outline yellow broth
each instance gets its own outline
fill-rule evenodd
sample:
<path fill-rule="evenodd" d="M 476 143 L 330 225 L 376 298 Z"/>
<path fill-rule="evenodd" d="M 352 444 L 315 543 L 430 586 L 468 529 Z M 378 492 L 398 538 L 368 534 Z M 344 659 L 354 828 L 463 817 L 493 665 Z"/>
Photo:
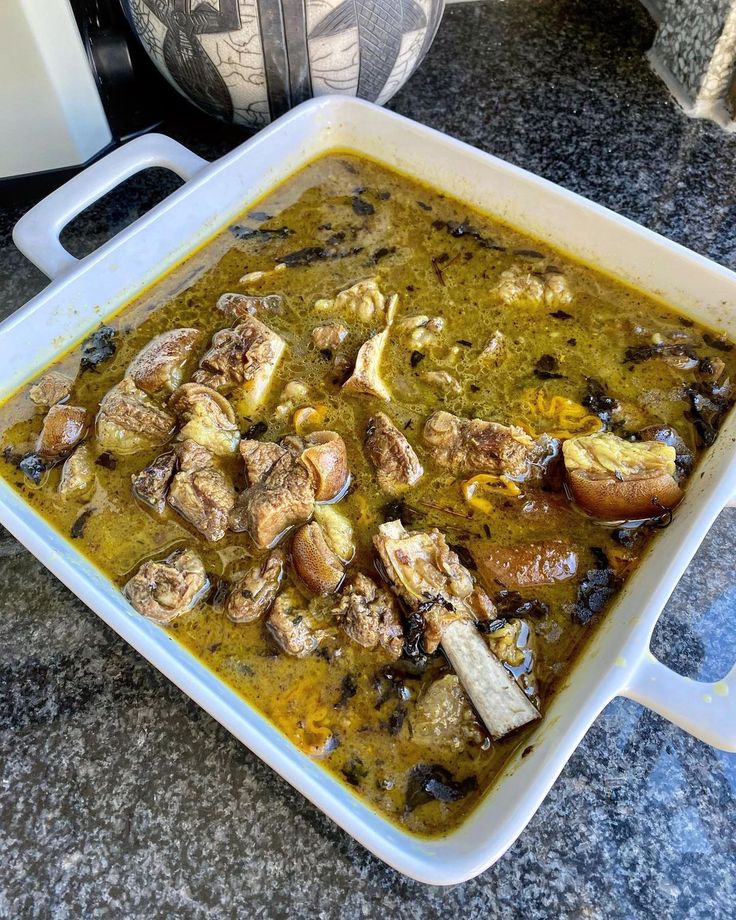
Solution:
<path fill-rule="evenodd" d="M 466 504 L 455 479 L 434 465 L 420 438 L 423 421 L 436 410 L 545 430 L 529 403 L 558 394 L 580 403 L 590 376 L 604 382 L 609 393 L 628 407 L 630 429 L 661 423 L 674 426 L 697 456 L 700 450 L 684 387 L 696 381 L 697 370 L 680 370 L 659 359 L 624 362 L 625 348 L 685 336 L 701 357 L 722 358 L 732 374 L 736 358 L 729 345 L 660 303 L 410 179 L 352 155 L 333 154 L 314 162 L 267 196 L 256 208 L 108 321 L 117 331 L 117 353 L 97 369 L 78 374 L 69 402 L 95 412 L 104 393 L 122 377 L 130 360 L 155 334 L 183 325 L 203 330 L 201 354 L 213 332 L 230 324 L 215 302 L 226 291 L 282 295 L 284 310 L 259 317 L 287 341 L 287 349 L 265 403 L 240 429 L 266 422 L 265 440 L 276 440 L 293 429 L 288 415 L 281 421 L 275 412 L 285 383 L 297 379 L 310 389 L 306 404 L 326 406 L 321 428 L 337 430 L 347 443 L 354 485 L 339 506 L 354 524 L 358 549 L 353 566 L 375 575 L 371 541 L 378 525 L 398 512 L 381 490 L 361 447 L 368 417 L 381 407 L 373 398 L 345 396 L 329 356 L 311 345 L 310 330 L 330 316 L 315 315 L 313 302 L 373 276 L 383 291 L 399 293 L 397 321 L 414 314 L 443 317 L 446 327 L 435 343 L 419 349 L 399 332 L 390 336 L 380 370 L 394 397 L 387 411 L 418 451 L 426 473 L 398 508 L 410 528 L 441 528 L 450 543 L 469 549 L 563 537 L 579 551 L 578 575 L 568 581 L 519 591 L 550 606 L 548 615 L 528 617 L 534 668 L 526 679 L 543 712 L 601 614 L 582 626 L 570 615 L 582 580 L 604 552 L 623 577 L 633 570 L 655 528 L 640 527 L 633 547 L 623 547 L 614 530 L 574 509 L 564 494 L 525 489 L 520 497 L 494 497 L 487 513 Z M 278 652 L 261 622 L 235 626 L 223 614 L 219 589 L 172 623 L 169 633 L 279 727 L 302 751 L 315 752 L 331 733 L 340 742 L 320 763 L 382 813 L 416 834 L 443 835 L 459 823 L 478 802 L 515 748 L 529 743 L 533 727 L 497 743 L 470 744 L 462 751 L 418 745 L 411 737 L 411 715 L 415 702 L 432 680 L 450 668 L 438 653 L 423 673 L 403 675 L 403 701 L 385 671 L 404 673 L 404 662 L 393 665 L 383 651 L 367 650 L 348 639 L 330 620 L 329 604 L 323 605 L 324 627 L 331 633 L 319 652 L 301 661 Z M 5 454 L 0 471 L 23 497 L 121 588 L 143 560 L 164 558 L 175 546 L 190 545 L 201 555 L 217 589 L 242 571 L 257 553 L 246 534 L 230 534 L 210 545 L 169 508 L 161 517 L 134 501 L 130 479 L 161 451 L 100 459 L 93 494 L 83 501 L 58 498 L 58 466 L 37 487 L 17 468 L 17 457 L 31 450 L 44 416 L 23 387 L 0 411 L 0 428 Z M 554 307 L 509 308 L 492 294 L 502 272 L 516 264 L 542 273 L 552 267 L 564 273 L 574 298 L 557 316 Z M 456 802 L 430 801 L 410 810 L 405 802 L 409 774 L 417 764 L 441 764 L 459 781 L 475 776 L 478 787 Z M 287 254 L 309 247 L 322 247 L 331 255 L 291 267 L 246 287 L 238 282 L 243 273 L 271 269 Z M 483 364 L 480 352 L 497 329 L 505 336 L 509 355 L 496 369 Z M 460 384 L 458 393 L 443 393 L 422 380 L 430 370 L 448 370 Z M 375 329 L 351 322 L 350 336 L 339 350 L 352 360 L 361 342 Z M 80 357 L 77 347 L 54 366 L 76 375 Z M 553 375 L 539 374 L 540 360 L 548 354 L 555 358 Z M 239 459 L 227 466 L 239 489 L 244 485 Z"/>

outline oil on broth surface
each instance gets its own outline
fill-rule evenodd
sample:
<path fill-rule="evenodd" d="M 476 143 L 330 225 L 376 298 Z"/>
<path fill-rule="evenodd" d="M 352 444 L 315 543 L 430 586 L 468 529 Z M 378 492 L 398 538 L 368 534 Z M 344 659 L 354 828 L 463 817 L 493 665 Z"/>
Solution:
<path fill-rule="evenodd" d="M 492 497 L 486 512 L 465 504 L 457 482 L 421 448 L 420 433 L 425 417 L 437 410 L 544 430 L 534 404 L 558 394 L 580 403 L 593 376 L 624 406 L 630 430 L 653 424 L 674 426 L 695 454 L 700 451 L 683 386 L 695 380 L 696 369 L 682 369 L 662 360 L 623 361 L 626 348 L 687 339 L 702 357 L 722 358 L 731 373 L 736 362 L 726 345 L 658 303 L 420 185 L 363 159 L 337 154 L 316 161 L 271 194 L 249 214 L 110 321 L 118 331 L 116 354 L 98 369 L 78 375 L 69 401 L 94 413 L 103 394 L 122 377 L 130 360 L 154 335 L 173 327 L 192 326 L 204 331 L 200 354 L 213 332 L 229 324 L 215 302 L 226 291 L 282 295 L 284 310 L 260 318 L 287 341 L 287 350 L 265 403 L 240 429 L 264 422 L 268 441 L 293 431 L 290 412 L 279 416 L 280 393 L 290 380 L 303 381 L 310 393 L 305 403 L 326 408 L 320 427 L 337 431 L 347 443 L 353 485 L 340 507 L 353 522 L 358 547 L 353 567 L 374 573 L 372 538 L 379 524 L 400 514 L 409 528 L 439 527 L 453 545 L 476 551 L 487 545 L 565 539 L 579 552 L 578 574 L 565 582 L 519 591 L 549 607 L 548 613 L 525 618 L 530 634 L 518 670 L 543 711 L 596 621 L 582 626 L 571 614 L 586 572 L 598 568 L 603 553 L 623 576 L 633 569 L 651 533 L 640 527 L 632 543 L 573 508 L 563 494 L 532 490 L 518 497 Z M 443 834 L 459 823 L 476 803 L 516 746 L 528 744 L 529 730 L 497 743 L 470 743 L 462 750 L 417 744 L 412 738 L 410 713 L 426 686 L 450 669 L 440 654 L 431 658 L 426 671 L 415 673 L 378 651 L 363 649 L 334 627 L 320 652 L 300 661 L 278 652 L 260 622 L 236 626 L 223 615 L 219 587 L 241 572 L 256 552 L 247 535 L 231 533 L 210 545 L 169 509 L 159 517 L 131 498 L 130 479 L 160 452 L 154 449 L 127 456 L 97 458 L 94 493 L 84 501 L 58 500 L 58 467 L 35 487 L 12 461 L 33 446 L 44 414 L 29 401 L 26 387 L 2 409 L 3 476 L 120 587 L 145 559 L 160 559 L 180 545 L 196 546 L 216 587 L 208 599 L 172 623 L 171 634 L 266 715 L 300 748 L 313 753 L 331 736 L 337 745 L 321 762 L 378 809 L 417 834 Z M 346 398 L 330 354 L 314 348 L 309 333 L 324 318 L 313 311 L 314 302 L 372 276 L 384 292 L 399 293 L 398 319 L 418 314 L 445 319 L 439 340 L 418 345 L 406 332 L 390 336 L 380 369 L 393 394 L 388 413 L 420 453 L 426 473 L 398 507 L 379 490 L 362 445 L 367 419 L 380 407 L 374 398 Z M 561 271 L 574 295 L 566 307 L 509 308 L 492 294 L 502 272 L 518 264 L 533 272 Z M 456 801 L 430 801 L 408 810 L 406 794 L 410 772 L 419 762 L 444 766 L 457 781 L 476 776 L 478 788 Z M 246 288 L 238 282 L 244 273 L 272 269 L 285 255 L 310 248 L 305 264 L 295 264 Z M 483 364 L 481 350 L 498 331 L 508 352 L 496 369 Z M 339 350 L 352 359 L 371 328 L 355 324 Z M 442 389 L 425 381 L 426 372 L 447 370 L 460 385 Z M 58 364 L 75 376 L 80 358 L 77 349 Z M 228 469 L 241 487 L 243 474 L 234 458 Z"/>

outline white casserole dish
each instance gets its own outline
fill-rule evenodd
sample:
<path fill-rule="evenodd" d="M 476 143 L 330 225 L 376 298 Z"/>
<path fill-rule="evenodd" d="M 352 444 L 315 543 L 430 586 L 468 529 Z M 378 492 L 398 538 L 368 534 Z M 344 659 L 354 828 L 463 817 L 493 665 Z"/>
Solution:
<path fill-rule="evenodd" d="M 692 317 L 736 335 L 736 275 L 587 200 L 437 132 L 369 104 L 338 96 L 307 102 L 217 162 L 209 164 L 167 137 L 145 136 L 110 154 L 33 208 L 15 227 L 14 242 L 54 282 L 0 326 L 0 397 L 4 398 L 146 285 L 164 273 L 270 189 L 312 158 L 333 149 L 351 149 L 408 173 L 678 307 Z M 157 626 L 134 613 L 113 585 L 0 479 L 0 521 L 99 616 L 230 731 L 357 840 L 397 870 L 428 884 L 456 884 L 481 872 L 502 855 L 526 825 L 575 748 L 602 708 L 618 694 L 640 701 L 708 743 L 736 751 L 736 669 L 716 684 L 697 683 L 676 674 L 650 655 L 649 639 L 663 606 L 716 516 L 736 491 L 736 420 L 731 412 L 714 447 L 709 450 L 669 528 L 663 532 L 602 623 L 535 733 L 531 755 L 521 759 L 521 745 L 482 802 L 461 827 L 441 839 L 418 839 L 385 820 L 290 743 L 282 734 Z M 178 191 L 92 254 L 79 262 L 62 248 L 58 235 L 71 218 L 133 173 L 151 166 L 169 167 L 187 181 Z"/>

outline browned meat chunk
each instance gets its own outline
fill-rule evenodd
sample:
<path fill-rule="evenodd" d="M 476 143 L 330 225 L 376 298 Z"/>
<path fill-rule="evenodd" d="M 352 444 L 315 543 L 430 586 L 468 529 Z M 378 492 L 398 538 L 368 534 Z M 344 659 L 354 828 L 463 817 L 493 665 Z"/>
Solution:
<path fill-rule="evenodd" d="M 541 585 L 549 585 L 569 579 L 576 574 L 578 558 L 575 549 L 568 543 L 558 540 L 525 543 L 510 546 L 492 545 L 484 545 L 473 550 L 473 555 L 481 575 L 490 582 L 496 582 L 503 586 L 526 587 Z"/>
<path fill-rule="evenodd" d="M 193 608 L 209 587 L 207 576 L 202 561 L 192 549 L 176 550 L 163 561 L 148 561 L 142 564 L 138 571 L 125 585 L 123 592 L 133 607 L 144 616 L 160 624 L 167 624 L 181 614 Z"/>
<path fill-rule="evenodd" d="M 211 346 L 200 361 L 200 369 L 191 377 L 195 382 L 204 384 L 226 394 L 232 394 L 238 409 L 244 415 L 256 408 L 262 401 L 270 384 L 272 377 L 285 348 L 284 340 L 257 319 L 249 316 L 233 329 L 222 329 L 213 336 Z"/>
<path fill-rule="evenodd" d="M 84 436 L 87 428 L 87 411 L 81 407 L 57 404 L 52 406 L 48 411 L 44 419 L 43 425 L 36 444 L 36 452 L 44 461 L 56 461 L 69 454 Z"/>
<path fill-rule="evenodd" d="M 237 319 L 241 319 L 247 316 L 256 316 L 261 313 L 277 313 L 281 311 L 283 301 L 280 295 L 247 295 L 240 293 L 223 293 L 217 301 L 217 308 L 227 315 Z"/>
<path fill-rule="evenodd" d="M 306 522 L 311 516 L 314 504 L 314 489 L 308 472 L 293 454 L 285 450 L 283 454 L 260 480 L 241 493 L 230 517 L 230 526 L 235 532 L 247 531 L 259 549 L 270 547 L 292 526 Z"/>
<path fill-rule="evenodd" d="M 366 452 L 375 469 L 380 488 L 391 495 L 397 495 L 417 482 L 423 474 L 423 468 L 415 452 L 407 439 L 386 414 L 380 412 L 370 419 L 366 428 L 365 441 Z"/>
<path fill-rule="evenodd" d="M 291 544 L 291 560 L 296 574 L 310 593 L 321 596 L 333 594 L 337 591 L 344 577 L 344 567 L 342 561 L 330 545 L 322 528 L 317 521 L 299 527 L 294 534 Z"/>
<path fill-rule="evenodd" d="M 175 426 L 175 419 L 167 412 L 160 408 L 139 388 L 130 377 L 125 377 L 107 392 L 100 403 L 96 424 L 97 438 L 103 449 L 120 454 L 130 454 L 142 449 L 164 444 L 172 434 Z"/>
<path fill-rule="evenodd" d="M 180 470 L 173 476 L 168 493 L 168 504 L 211 542 L 221 540 L 228 528 L 228 517 L 235 503 L 235 491 L 227 476 L 216 464 L 212 453 L 189 439 L 183 442 L 177 449 Z"/>
<path fill-rule="evenodd" d="M 324 635 L 322 631 L 314 629 L 303 599 L 296 589 L 288 588 L 276 598 L 266 622 L 267 628 L 281 649 L 289 655 L 299 658 L 305 658 L 316 649 Z"/>
<path fill-rule="evenodd" d="M 165 510 L 168 487 L 176 469 L 177 460 L 174 451 L 169 451 L 155 458 L 148 466 L 138 473 L 132 475 L 132 489 L 135 496 L 158 513 L 162 514 Z"/>
<path fill-rule="evenodd" d="M 169 402 L 169 407 L 175 414 L 181 427 L 177 436 L 179 440 L 192 439 L 219 456 L 227 456 L 236 453 L 240 439 L 240 432 L 235 420 L 235 413 L 226 398 L 211 388 L 202 384 L 188 383 L 179 387 L 172 396 Z"/>
<path fill-rule="evenodd" d="M 448 674 L 433 682 L 421 695 L 410 718 L 412 742 L 430 747 L 437 746 L 460 752 L 470 744 L 480 744 L 483 740 L 483 733 L 460 682 L 456 674 Z"/>
<path fill-rule="evenodd" d="M 89 449 L 85 444 L 80 444 L 65 461 L 62 467 L 58 490 L 59 494 L 65 498 L 72 497 L 81 497 L 89 491 L 94 483 L 94 474 L 93 463 Z"/>
<path fill-rule="evenodd" d="M 321 502 L 335 500 L 348 486 L 350 474 L 345 443 L 340 435 L 333 431 L 319 431 L 312 433 L 306 437 L 299 459 L 309 473 L 315 493 L 315 500 Z"/>
<path fill-rule="evenodd" d="M 248 485 L 254 485 L 264 479 L 276 462 L 288 453 L 285 448 L 274 442 L 260 441 L 249 439 L 245 439 L 240 442 L 240 453 L 244 463 Z"/>
<path fill-rule="evenodd" d="M 439 410 L 429 417 L 424 427 L 423 438 L 435 462 L 456 474 L 485 473 L 504 475 L 514 479 L 523 479 L 529 477 L 535 464 L 540 463 L 548 453 L 550 440 L 546 435 L 535 440 L 522 429 L 515 426 L 506 426 L 490 421 L 461 418 Z"/>
<path fill-rule="evenodd" d="M 155 337 L 143 347 L 133 359 L 125 372 L 139 388 L 150 394 L 173 391 L 179 386 L 184 378 L 185 368 L 192 355 L 193 350 L 200 338 L 200 332 L 193 328 L 180 328 L 167 331 Z"/>
<path fill-rule="evenodd" d="M 379 372 L 383 352 L 390 329 L 386 328 L 383 332 L 375 335 L 362 344 L 358 352 L 354 369 L 351 375 L 343 385 L 343 390 L 347 392 L 362 395 L 374 396 L 387 402 L 391 400 L 391 394 L 388 388 L 381 378 Z"/>
<path fill-rule="evenodd" d="M 313 329 L 311 335 L 312 341 L 316 348 L 320 350 L 333 350 L 338 348 L 348 335 L 349 329 L 342 323 L 334 321 L 319 325 Z"/>
<path fill-rule="evenodd" d="M 435 652 L 441 640 L 444 627 L 458 618 L 474 618 L 468 600 L 475 588 L 472 578 L 467 570 L 461 565 L 457 556 L 447 545 L 444 535 L 436 529 L 429 532 L 406 532 L 399 520 L 380 525 L 378 534 L 372 540 L 380 557 L 392 587 L 411 609 L 421 612 L 424 620 L 424 648 L 429 653 Z"/>
<path fill-rule="evenodd" d="M 333 612 L 342 629 L 354 641 L 366 648 L 371 649 L 381 646 L 393 659 L 399 658 L 403 648 L 403 631 L 395 598 L 389 591 L 376 585 L 370 578 L 361 573 L 356 573 L 347 582 L 339 602 Z"/>
<path fill-rule="evenodd" d="M 284 554 L 279 550 L 275 550 L 268 555 L 266 559 L 251 566 L 234 584 L 225 603 L 225 611 L 227 618 L 236 623 L 247 623 L 256 620 L 269 610 L 277 595 L 282 581 L 284 570 Z"/>
<path fill-rule="evenodd" d="M 49 371 L 40 378 L 37 383 L 30 387 L 29 394 L 31 400 L 37 405 L 50 407 L 65 399 L 70 395 L 73 384 L 73 380 L 65 374 L 55 371 Z"/>

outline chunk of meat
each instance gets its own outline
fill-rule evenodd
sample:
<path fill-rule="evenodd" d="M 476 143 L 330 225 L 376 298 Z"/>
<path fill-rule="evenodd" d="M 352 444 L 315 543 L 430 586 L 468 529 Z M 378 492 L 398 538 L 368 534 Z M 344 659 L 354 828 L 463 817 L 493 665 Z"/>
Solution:
<path fill-rule="evenodd" d="M 472 554 L 481 575 L 489 582 L 496 582 L 505 587 L 531 587 L 541 585 L 549 585 L 570 579 L 577 573 L 578 555 L 574 548 L 567 542 L 560 540 L 523 543 L 509 546 L 487 544 L 474 548 Z"/>
<path fill-rule="evenodd" d="M 237 532 L 247 531 L 258 548 L 269 548 L 292 526 L 306 522 L 311 516 L 314 505 L 314 490 L 308 471 L 289 450 L 282 454 L 260 480 L 241 493 L 230 517 L 230 527 Z"/>
<path fill-rule="evenodd" d="M 200 360 L 200 369 L 191 377 L 194 382 L 207 385 L 218 391 L 232 396 L 240 413 L 246 415 L 261 405 L 286 346 L 284 340 L 260 321 L 249 316 L 233 329 L 222 329 L 213 336 L 210 348 Z"/>
<path fill-rule="evenodd" d="M 449 548 L 440 531 L 407 533 L 399 520 L 382 524 L 373 540 L 389 581 L 413 612 L 414 617 L 421 616 L 424 622 L 423 644 L 429 654 L 441 640 L 443 649 L 490 734 L 495 739 L 539 717 L 539 712 L 481 637 L 473 621 L 480 607 L 485 611 L 491 607 L 490 602 L 474 584 L 472 577 Z"/>
<path fill-rule="evenodd" d="M 59 494 L 65 498 L 80 497 L 89 492 L 94 483 L 94 470 L 92 458 L 88 447 L 81 443 L 65 461 L 62 467 L 58 490 Z"/>
<path fill-rule="evenodd" d="M 392 587 L 411 609 L 420 613 L 424 620 L 424 646 L 427 653 L 435 652 L 441 641 L 443 631 L 450 622 L 459 618 L 475 619 L 467 601 L 475 588 L 471 575 L 460 563 L 458 557 L 448 546 L 444 536 L 438 529 L 427 532 L 406 532 L 400 521 L 392 521 L 381 525 L 373 541 Z"/>
<path fill-rule="evenodd" d="M 373 396 L 387 402 L 391 400 L 391 394 L 388 388 L 381 378 L 379 372 L 383 351 L 387 340 L 389 329 L 385 328 L 381 333 L 375 335 L 361 345 L 356 358 L 355 366 L 351 375 L 342 387 L 345 392 Z"/>
<path fill-rule="evenodd" d="M 150 340 L 133 359 L 127 368 L 126 375 L 132 379 L 138 388 L 151 395 L 163 392 L 171 392 L 179 386 L 184 378 L 185 369 L 202 334 L 195 328 L 179 328 L 164 332 Z"/>
<path fill-rule="evenodd" d="M 441 393 L 453 395 L 459 395 L 462 391 L 462 387 L 458 380 L 446 370 L 434 370 L 425 372 L 421 376 L 423 381 Z"/>
<path fill-rule="evenodd" d="M 236 623 L 247 623 L 256 620 L 269 610 L 277 596 L 284 575 L 284 554 L 279 550 L 274 550 L 263 561 L 255 563 L 242 575 L 234 583 L 225 604 L 225 613 L 229 620 Z"/>
<path fill-rule="evenodd" d="M 573 299 L 564 275 L 556 272 L 532 273 L 524 265 L 515 265 L 503 272 L 495 289 L 498 297 L 506 305 L 525 308 L 543 307 L 555 308 L 569 305 Z"/>
<path fill-rule="evenodd" d="M 434 461 L 456 474 L 478 473 L 482 472 L 506 476 L 513 479 L 526 479 L 549 453 L 551 448 L 551 439 L 544 435 L 535 440 L 522 429 L 516 426 L 505 426 L 496 422 L 461 418 L 439 410 L 428 418 L 423 431 L 424 442 L 431 450 Z"/>
<path fill-rule="evenodd" d="M 232 407 L 226 398 L 205 384 L 188 383 L 179 387 L 172 396 L 169 402 L 169 408 L 174 412 L 181 427 L 176 437 L 180 440 L 192 439 L 219 456 L 229 456 L 237 452 L 240 434 Z"/>
<path fill-rule="evenodd" d="M 217 308 L 228 316 L 239 319 L 249 316 L 256 316 L 262 313 L 278 313 L 282 310 L 283 301 L 282 297 L 276 294 L 259 296 L 228 292 L 221 295 L 217 302 Z"/>
<path fill-rule="evenodd" d="M 150 464 L 138 473 L 131 476 L 132 484 L 132 490 L 135 496 L 159 514 L 164 512 L 166 505 L 166 497 L 170 482 L 174 474 L 177 463 L 176 455 L 172 450 L 156 457 Z"/>
<path fill-rule="evenodd" d="M 125 377 L 110 389 L 100 402 L 96 423 L 97 440 L 102 448 L 118 454 L 132 454 L 142 449 L 164 445 L 173 432 L 175 425 L 174 417 L 156 405 L 144 391 L 138 388 L 131 377 Z"/>
<path fill-rule="evenodd" d="M 311 337 L 313 343 L 318 350 L 333 350 L 338 348 L 346 338 L 349 332 L 348 327 L 342 323 L 337 321 L 333 321 L 319 325 L 312 330 Z"/>
<path fill-rule="evenodd" d="M 398 331 L 408 333 L 409 343 L 415 348 L 421 348 L 434 344 L 444 329 L 445 321 L 441 316 L 415 315 L 403 317 L 396 322 L 395 327 Z"/>
<path fill-rule="evenodd" d="M 483 740 L 483 733 L 457 675 L 447 674 L 431 683 L 418 699 L 415 707 L 409 718 L 411 730 L 412 741 L 423 746 L 446 748 L 455 751 L 462 751 L 470 744 L 480 744 Z"/>
<path fill-rule="evenodd" d="M 295 588 L 287 588 L 276 599 L 266 621 L 266 625 L 270 633 L 282 650 L 293 657 L 304 658 L 311 654 L 319 645 L 325 632 L 313 628 L 304 600 Z"/>
<path fill-rule="evenodd" d="M 318 431 L 309 434 L 305 440 L 305 446 L 299 457 L 299 461 L 308 471 L 314 490 L 316 501 L 323 502 L 336 500 L 347 488 L 350 478 L 346 446 L 341 436 L 335 431 Z"/>
<path fill-rule="evenodd" d="M 391 495 L 398 495 L 415 484 L 422 477 L 424 470 L 414 450 L 408 440 L 385 413 L 379 412 L 368 421 L 364 443 L 367 454 L 376 471 L 379 487 L 385 492 Z"/>
<path fill-rule="evenodd" d="M 342 561 L 331 547 L 321 526 L 316 520 L 298 527 L 294 534 L 291 543 L 291 560 L 295 573 L 310 593 L 320 596 L 326 596 L 336 593 L 344 577 L 344 566 Z"/>
<path fill-rule="evenodd" d="M 57 371 L 49 371 L 40 378 L 29 390 L 29 398 L 37 405 L 50 407 L 65 399 L 70 395 L 74 381 L 67 375 Z"/>
<path fill-rule="evenodd" d="M 210 587 L 203 563 L 197 554 L 191 549 L 179 549 L 162 561 L 148 561 L 143 563 L 136 574 L 124 586 L 123 593 L 134 608 L 145 617 L 159 624 L 167 624 L 183 613 L 193 608 Z"/>
<path fill-rule="evenodd" d="M 57 404 L 50 407 L 44 419 L 42 429 L 37 439 L 36 446 L 36 452 L 44 461 L 54 462 L 69 454 L 82 439 L 86 433 L 88 420 L 86 410 L 81 407 Z"/>
<path fill-rule="evenodd" d="M 215 542 L 223 538 L 228 528 L 229 515 L 235 504 L 235 491 L 228 477 L 217 465 L 211 452 L 191 440 L 186 440 L 177 449 L 179 470 L 171 480 L 167 500 L 170 506 L 202 534 L 209 542 Z"/>
<path fill-rule="evenodd" d="M 264 479 L 276 462 L 289 452 L 276 442 L 260 441 L 252 439 L 243 439 L 240 443 L 239 450 L 244 463 L 248 485 L 252 486 Z"/>
<path fill-rule="evenodd" d="M 396 295 L 391 295 L 387 298 L 382 293 L 375 279 L 366 279 L 337 294 L 335 298 L 324 298 L 316 301 L 314 307 L 317 312 L 329 312 L 347 316 L 362 323 L 371 324 L 383 322 L 387 325 L 392 321 L 396 305 Z"/>
<path fill-rule="evenodd" d="M 392 659 L 399 659 L 403 649 L 403 630 L 396 601 L 392 594 L 384 588 L 377 585 L 367 575 L 357 572 L 346 583 L 339 602 L 333 611 L 335 618 L 348 637 L 365 648 L 372 649 L 382 647 Z"/>
<path fill-rule="evenodd" d="M 572 438 L 563 442 L 563 454 L 568 486 L 577 504 L 593 516 L 603 520 L 636 520 L 660 516 L 668 509 L 675 508 L 683 495 L 675 477 L 677 454 L 675 447 L 657 440 L 641 441 L 628 441 L 609 432 L 594 435 Z"/>

